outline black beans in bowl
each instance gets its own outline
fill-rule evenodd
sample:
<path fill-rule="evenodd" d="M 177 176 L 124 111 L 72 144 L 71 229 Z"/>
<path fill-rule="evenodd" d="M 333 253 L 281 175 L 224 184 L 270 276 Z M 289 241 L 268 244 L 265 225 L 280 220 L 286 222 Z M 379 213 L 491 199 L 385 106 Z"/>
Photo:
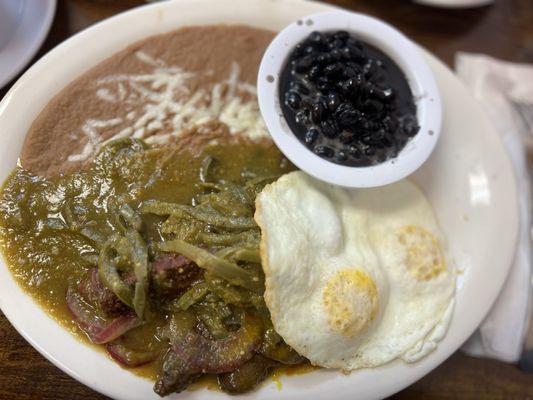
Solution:
<path fill-rule="evenodd" d="M 409 139 L 416 135 L 419 130 L 414 99 L 405 75 L 392 59 L 375 47 L 357 39 L 347 31 L 325 32 L 314 31 L 293 49 L 282 71 L 279 90 L 283 114 L 294 134 L 306 147 L 322 158 L 341 165 L 362 167 L 378 164 L 397 156 Z"/>

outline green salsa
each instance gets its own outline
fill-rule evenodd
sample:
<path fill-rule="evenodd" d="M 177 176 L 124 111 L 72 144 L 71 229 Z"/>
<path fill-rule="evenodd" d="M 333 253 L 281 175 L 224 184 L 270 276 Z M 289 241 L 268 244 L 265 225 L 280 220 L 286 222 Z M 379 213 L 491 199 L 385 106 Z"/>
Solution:
<path fill-rule="evenodd" d="M 258 177 L 278 176 L 294 169 L 274 145 L 244 141 L 208 145 L 198 154 L 189 154 L 170 144 L 164 147 L 151 148 L 141 141 L 128 139 L 112 142 L 104 147 L 91 163 L 78 172 L 46 179 L 35 175 L 18 166 L 4 184 L 0 196 L 0 230 L 2 251 L 13 274 L 22 286 L 47 312 L 72 331 L 87 339 L 86 332 L 74 321 L 66 300 L 67 291 L 81 282 L 100 265 L 100 278 L 102 258 L 100 252 L 109 238 L 123 232 L 120 209 L 125 205 L 142 219 L 140 234 L 148 249 L 149 259 L 151 263 L 158 254 L 156 243 L 163 243 L 158 251 L 166 251 L 174 245 L 168 232 L 172 227 L 179 233 L 183 223 L 178 220 L 177 227 L 171 223 L 172 212 L 141 212 L 153 205 L 177 204 L 186 210 L 196 206 L 197 198 L 216 185 L 208 182 L 229 182 L 237 188 Z M 150 312 L 141 325 L 127 332 L 121 339 L 121 344 L 129 348 L 149 351 L 161 348 L 162 332 L 172 314 L 156 295 L 149 293 Z M 224 241 L 237 237 L 255 237 L 256 233 L 232 228 L 222 234 L 209 223 L 203 223 L 198 234 L 216 241 L 215 247 L 220 250 Z M 172 307 L 187 308 L 182 304 L 199 302 L 198 311 L 203 308 L 208 284 L 202 281 L 200 285 L 187 293 L 188 298 L 173 299 Z M 232 223 L 251 220 L 250 216 L 242 217 L 238 208 L 232 211 L 233 203 L 227 203 L 227 210 L 219 210 L 221 214 L 229 215 Z M 161 358 L 137 370 L 148 377 L 155 377 L 161 365 Z M 216 337 L 218 333 L 212 330 L 208 337 Z M 121 271 L 117 279 L 127 280 Z M 215 251 L 206 247 L 205 254 Z M 120 265 L 115 253 L 115 263 Z M 224 202 L 217 205 L 224 208 Z"/>

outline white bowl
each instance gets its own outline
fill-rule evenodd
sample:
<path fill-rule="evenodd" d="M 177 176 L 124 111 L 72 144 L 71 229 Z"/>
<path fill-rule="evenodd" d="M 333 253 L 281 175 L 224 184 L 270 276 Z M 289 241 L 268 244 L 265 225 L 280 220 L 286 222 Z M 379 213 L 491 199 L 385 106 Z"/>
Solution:
<path fill-rule="evenodd" d="M 269 46 L 262 60 L 258 76 L 258 95 L 261 112 L 270 134 L 277 145 L 290 161 L 301 169 L 313 176 L 327 182 L 347 187 L 373 187 L 385 185 L 400 180 L 418 169 L 427 159 L 433 150 L 440 134 L 442 114 L 440 94 L 432 73 L 415 44 L 391 26 L 377 19 L 365 15 L 343 11 L 334 11 L 311 15 L 293 22 L 280 32 Z M 397 157 L 374 166 L 360 167 L 343 166 L 326 160 L 313 153 L 298 140 L 288 125 L 283 115 L 279 99 L 279 76 L 293 47 L 303 40 L 313 31 L 332 31 L 335 30 L 347 30 L 360 39 L 380 49 L 396 63 L 404 73 L 413 94 L 417 108 L 417 116 L 420 127 L 418 134 L 408 141 Z"/>

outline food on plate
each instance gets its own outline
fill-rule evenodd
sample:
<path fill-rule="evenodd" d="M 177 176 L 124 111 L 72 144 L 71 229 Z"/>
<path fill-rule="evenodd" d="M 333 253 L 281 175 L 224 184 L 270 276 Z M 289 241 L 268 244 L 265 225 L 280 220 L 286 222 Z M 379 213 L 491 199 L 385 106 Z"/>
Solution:
<path fill-rule="evenodd" d="M 232 393 L 250 390 L 275 366 L 299 364 L 305 360 L 286 345 L 273 328 L 262 296 L 263 278 L 258 248 L 260 232 L 253 219 L 254 199 L 263 186 L 292 168 L 272 144 L 260 144 L 244 139 L 235 140 L 229 133 L 215 144 L 206 145 L 198 154 L 192 154 L 174 145 L 153 147 L 138 139 L 120 139 L 103 146 L 97 156 L 80 171 L 46 179 L 18 167 L 5 184 L 0 201 L 0 225 L 4 253 L 13 272 L 29 292 L 57 317 L 64 321 L 74 321 L 93 343 L 104 345 L 111 357 L 127 368 L 150 363 L 157 376 L 155 391 L 162 396 L 182 390 L 205 374 L 219 375 L 222 388 Z"/>
<path fill-rule="evenodd" d="M 20 157 L 22 165 L 31 171 L 47 177 L 77 170 L 91 160 L 102 146 L 112 140 L 129 137 L 145 140 L 148 144 L 159 145 L 174 141 L 178 136 L 183 147 L 191 146 L 192 151 L 208 136 L 214 137 L 220 132 L 208 125 L 221 122 L 233 135 L 240 134 L 256 140 L 267 138 L 268 134 L 257 105 L 255 85 L 259 63 L 268 44 L 274 36 L 274 32 L 237 25 L 191 27 L 149 38 L 133 44 L 94 67 L 70 84 L 51 100 L 29 129 Z"/>
<path fill-rule="evenodd" d="M 315 365 L 346 370 L 378 366 L 397 358 L 414 361 L 429 353 L 443 336 L 449 324 L 454 302 L 455 278 L 445 260 L 440 232 L 432 208 L 420 190 L 407 180 L 381 188 L 358 190 L 349 190 L 324 183 L 298 171 L 285 175 L 265 188 L 257 197 L 255 218 L 261 228 L 261 257 L 265 278 L 265 301 L 270 311 L 274 328 L 289 345 Z"/>
<path fill-rule="evenodd" d="M 222 389 L 232 393 L 249 391 L 278 366 L 300 364 L 306 360 L 287 346 L 273 329 L 262 296 L 263 275 L 258 257 L 259 230 L 253 219 L 255 194 L 267 183 L 294 168 L 271 143 L 259 113 L 254 84 L 262 53 L 273 36 L 271 32 L 240 26 L 205 26 L 185 29 L 147 39 L 125 49 L 81 76 L 52 99 L 31 127 L 22 149 L 21 164 L 5 182 L 0 198 L 0 225 L 3 252 L 17 280 L 47 311 L 75 332 L 80 332 L 93 343 L 102 345 L 111 357 L 124 366 L 156 379 L 155 390 L 162 395 L 181 390 L 208 373 L 218 378 Z"/>
<path fill-rule="evenodd" d="M 442 241 L 433 212 L 421 192 L 407 181 L 383 189 L 353 192 L 325 185 L 301 173 L 274 147 L 258 110 L 255 83 L 259 62 L 274 33 L 243 26 L 198 26 L 148 38 L 117 53 L 76 79 L 50 101 L 28 130 L 18 165 L 0 191 L 0 244 L 9 268 L 22 287 L 63 325 L 82 338 L 102 347 L 119 365 L 155 380 L 154 391 L 161 396 L 184 390 L 199 379 L 216 378 L 219 389 L 234 395 L 252 390 L 274 371 L 312 364 L 346 370 L 380 365 L 397 357 L 411 362 L 429 352 L 445 331 L 453 301 L 453 281 L 443 253 Z"/>
<path fill-rule="evenodd" d="M 413 95 L 404 74 L 397 64 L 382 51 L 345 31 L 327 32 L 314 31 L 293 49 L 281 73 L 280 82 L 280 102 L 284 117 L 297 138 L 309 149 L 324 159 L 341 165 L 361 167 L 378 164 L 396 157 L 409 140 L 419 132 Z"/>

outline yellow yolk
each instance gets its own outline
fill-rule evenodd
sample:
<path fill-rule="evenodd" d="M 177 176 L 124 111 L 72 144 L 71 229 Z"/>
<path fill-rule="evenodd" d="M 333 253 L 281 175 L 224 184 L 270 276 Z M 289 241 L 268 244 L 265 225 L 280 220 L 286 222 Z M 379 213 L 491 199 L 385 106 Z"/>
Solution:
<path fill-rule="evenodd" d="M 420 227 L 412 225 L 408 225 L 399 230 L 397 235 L 399 242 L 404 248 L 406 252 L 405 264 L 410 273 L 419 281 L 427 281 L 433 279 L 446 270 L 444 258 L 438 241 L 431 233 Z"/>
<path fill-rule="evenodd" d="M 345 269 L 337 272 L 326 284 L 323 294 L 323 304 L 327 312 L 329 325 L 332 330 L 340 333 L 346 337 L 354 337 L 365 331 L 376 317 L 378 309 L 378 303 L 377 288 L 375 283 L 369 275 L 360 269 Z"/>

